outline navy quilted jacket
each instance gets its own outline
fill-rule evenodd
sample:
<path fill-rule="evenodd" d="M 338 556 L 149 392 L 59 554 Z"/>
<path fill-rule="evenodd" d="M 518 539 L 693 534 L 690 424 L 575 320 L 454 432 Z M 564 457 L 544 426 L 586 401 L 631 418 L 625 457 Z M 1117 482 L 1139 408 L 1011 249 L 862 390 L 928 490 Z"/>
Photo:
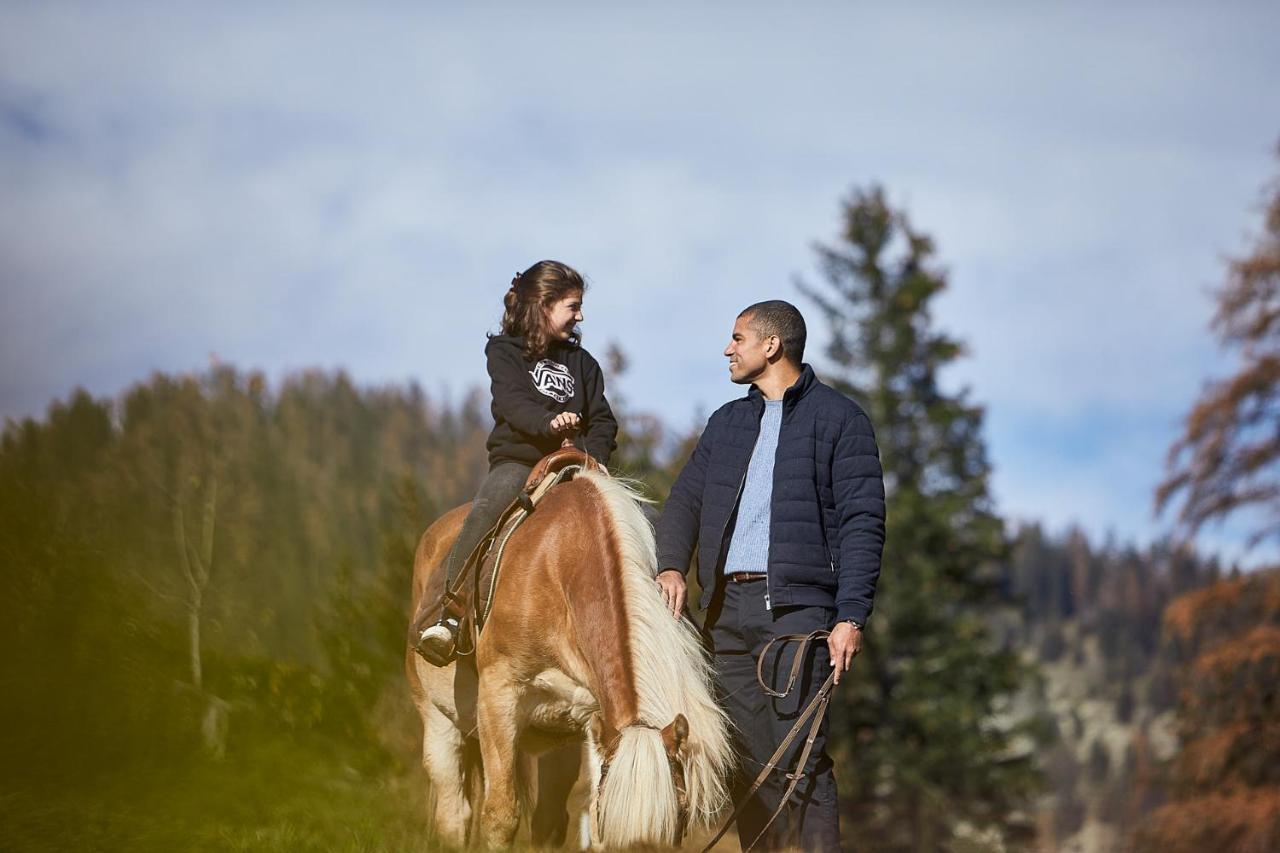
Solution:
<path fill-rule="evenodd" d="M 798 380 L 784 395 L 782 423 L 774 466 L 767 591 L 772 606 L 809 605 L 835 607 L 837 619 L 853 619 L 863 624 L 871 613 L 885 536 L 885 504 L 882 471 L 872 425 L 860 405 L 819 381 L 807 364 Z M 696 544 L 704 610 L 709 604 L 722 558 L 764 410 L 763 395 L 753 386 L 747 396 L 724 405 L 711 416 L 690 458 L 674 484 L 656 531 L 659 567 L 687 572 Z"/>

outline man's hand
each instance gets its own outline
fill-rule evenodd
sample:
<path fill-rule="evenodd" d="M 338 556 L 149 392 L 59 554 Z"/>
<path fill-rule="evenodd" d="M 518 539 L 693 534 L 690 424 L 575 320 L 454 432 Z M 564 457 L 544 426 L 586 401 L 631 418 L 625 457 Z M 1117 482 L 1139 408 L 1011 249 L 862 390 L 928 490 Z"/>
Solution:
<path fill-rule="evenodd" d="M 847 621 L 838 623 L 832 630 L 827 640 L 831 665 L 835 671 L 835 684 L 839 684 L 842 675 L 850 669 L 853 658 L 861 651 L 862 641 L 862 631 Z"/>
<path fill-rule="evenodd" d="M 658 574 L 656 581 L 660 589 L 665 604 L 676 619 L 680 618 L 686 595 L 686 583 L 682 572 L 675 569 L 667 569 Z"/>
<path fill-rule="evenodd" d="M 580 418 L 578 414 L 571 412 L 562 412 L 551 419 L 549 427 L 553 435 L 569 435 L 578 429 Z"/>

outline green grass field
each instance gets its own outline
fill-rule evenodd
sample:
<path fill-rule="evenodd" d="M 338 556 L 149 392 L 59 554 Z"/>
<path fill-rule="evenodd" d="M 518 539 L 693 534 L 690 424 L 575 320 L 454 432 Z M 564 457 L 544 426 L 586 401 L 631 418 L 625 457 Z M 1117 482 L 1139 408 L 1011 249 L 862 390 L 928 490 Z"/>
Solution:
<path fill-rule="evenodd" d="M 385 768 L 359 770 L 332 749 L 284 741 L 258 743 L 223 760 L 195 760 L 186 765 L 148 772 L 132 771 L 86 784 L 46 783 L 7 790 L 0 794 L 0 848 L 19 851 L 116 850 L 143 851 L 436 851 L 427 816 L 427 785 L 421 770 Z"/>

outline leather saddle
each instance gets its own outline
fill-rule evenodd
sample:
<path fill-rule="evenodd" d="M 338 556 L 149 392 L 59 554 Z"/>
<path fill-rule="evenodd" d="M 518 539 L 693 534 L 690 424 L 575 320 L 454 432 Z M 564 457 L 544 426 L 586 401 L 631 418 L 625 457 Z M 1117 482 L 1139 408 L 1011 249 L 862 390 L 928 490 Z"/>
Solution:
<path fill-rule="evenodd" d="M 461 656 L 474 653 L 475 643 L 490 611 L 499 576 L 502 558 L 508 540 L 555 485 L 570 479 L 579 471 L 608 471 L 588 453 L 567 444 L 541 459 L 530 473 L 522 490 L 503 512 L 498 521 L 482 538 L 461 569 L 453 589 L 444 593 L 446 608 L 460 616 L 457 654 Z"/>

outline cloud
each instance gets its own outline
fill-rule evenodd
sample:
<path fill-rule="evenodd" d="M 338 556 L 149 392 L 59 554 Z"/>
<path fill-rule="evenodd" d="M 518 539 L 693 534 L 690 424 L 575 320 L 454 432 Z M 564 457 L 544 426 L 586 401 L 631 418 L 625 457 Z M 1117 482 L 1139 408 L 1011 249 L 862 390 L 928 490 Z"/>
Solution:
<path fill-rule="evenodd" d="M 1240 249 L 1268 173 L 1280 62 L 1265 41 L 1278 16 L 1266 8 L 1131 7 L 1109 10 L 931 6 L 891 11 L 822 4 L 802 15 L 767 4 L 428 9 L 417 5 L 272 7 L 7 4 L 0 18 L 0 416 L 31 415 L 78 383 L 108 394 L 151 371 L 199 368 L 210 355 L 276 372 L 313 364 L 344 365 L 362 380 L 407 380 L 458 391 L 484 381 L 480 351 L 512 272 L 541 257 L 559 257 L 589 274 L 586 339 L 594 349 L 616 339 L 632 357 L 627 397 L 679 424 L 735 394 L 718 355 L 735 312 L 761 297 L 795 298 L 793 274 L 813 275 L 811 241 L 834 235 L 839 198 L 853 185 L 879 180 L 937 242 L 952 288 L 937 304 L 937 322 L 969 344 L 973 356 L 948 374 L 991 405 L 998 492 L 1007 511 L 1081 516 L 1100 526 L 1109 489 L 1104 464 L 1063 481 L 1073 450 L 1038 438 L 1088 414 L 1147 448 L 1163 448 L 1205 376 L 1226 367 L 1204 330 L 1223 254 Z M 1159 475 L 1151 453 L 1126 474 L 1140 491 Z M 1076 485 L 1060 495 L 1034 489 L 1047 479 Z M 1151 533 L 1151 522 L 1126 515 L 1124 531 Z M 1011 476 L 1039 465 L 1051 476 Z"/>
<path fill-rule="evenodd" d="M 1042 522 L 1057 533 L 1076 525 L 1098 536 L 1115 533 L 1122 542 L 1144 545 L 1169 534 L 1177 506 L 1170 507 L 1158 519 L 1154 512 L 1153 492 L 1162 475 L 1167 445 L 1163 438 L 1180 414 L 1163 409 L 1143 414 L 1104 409 L 1078 413 L 1075 417 L 1048 422 L 1033 410 L 1010 411 L 991 408 L 988 424 L 993 446 L 1003 449 L 993 471 L 994 494 L 1013 520 Z M 1246 567 L 1276 564 L 1280 559 L 1280 549 L 1273 543 L 1247 549 L 1244 544 L 1259 520 L 1255 514 L 1247 513 L 1224 524 L 1207 526 L 1196 539 L 1201 550 Z"/>

